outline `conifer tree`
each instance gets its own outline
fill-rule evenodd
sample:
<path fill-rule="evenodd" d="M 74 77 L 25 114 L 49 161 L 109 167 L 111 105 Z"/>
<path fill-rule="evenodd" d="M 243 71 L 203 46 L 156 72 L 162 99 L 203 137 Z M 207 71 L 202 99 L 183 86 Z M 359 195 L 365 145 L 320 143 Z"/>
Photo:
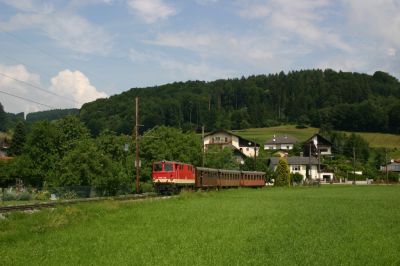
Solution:
<path fill-rule="evenodd" d="M 280 158 L 278 165 L 275 171 L 275 186 L 290 186 L 290 172 L 289 167 L 287 162 L 284 158 Z"/>
<path fill-rule="evenodd" d="M 25 145 L 26 139 L 26 137 L 25 126 L 23 122 L 18 122 L 18 124 L 16 126 L 13 136 L 10 147 L 10 154 L 13 155 L 18 156 L 22 154 L 24 145 Z"/>

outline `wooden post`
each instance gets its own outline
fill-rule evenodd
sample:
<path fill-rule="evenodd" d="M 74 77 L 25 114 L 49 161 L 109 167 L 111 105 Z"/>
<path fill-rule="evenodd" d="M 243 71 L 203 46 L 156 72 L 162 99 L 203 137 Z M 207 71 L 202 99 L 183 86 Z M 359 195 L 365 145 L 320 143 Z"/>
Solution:
<path fill-rule="evenodd" d="M 139 141 L 139 97 L 137 97 L 135 98 L 136 114 L 136 122 L 135 131 L 136 151 L 136 157 L 135 161 L 136 171 L 136 193 L 139 193 L 140 191 L 140 161 L 139 154 L 140 156 L 139 148 L 140 150 Z"/>

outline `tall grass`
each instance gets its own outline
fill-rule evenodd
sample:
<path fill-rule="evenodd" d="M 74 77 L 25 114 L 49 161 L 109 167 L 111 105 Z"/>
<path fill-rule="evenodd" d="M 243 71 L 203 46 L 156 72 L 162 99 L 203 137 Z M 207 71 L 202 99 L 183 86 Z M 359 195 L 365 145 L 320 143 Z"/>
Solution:
<path fill-rule="evenodd" d="M 240 189 L 216 192 L 196 192 L 165 200 L 153 200 L 138 202 L 110 202 L 85 204 L 28 214 L 15 213 L 0 221 L 0 265 L 192 265 L 398 265 L 400 261 L 399 253 L 400 229 L 398 222 L 400 218 L 400 186 L 358 186 L 354 187 L 334 187 L 278 189 Z"/>

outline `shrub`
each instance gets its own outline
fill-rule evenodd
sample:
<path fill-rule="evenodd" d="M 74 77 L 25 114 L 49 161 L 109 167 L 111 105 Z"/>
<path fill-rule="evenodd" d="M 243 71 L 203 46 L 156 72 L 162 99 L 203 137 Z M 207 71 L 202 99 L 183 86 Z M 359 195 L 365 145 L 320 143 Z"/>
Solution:
<path fill-rule="evenodd" d="M 19 200 L 23 201 L 27 201 L 31 200 L 32 196 L 29 192 L 26 191 L 22 192 L 22 193 L 18 195 L 16 199 Z"/>
<path fill-rule="evenodd" d="M 304 178 L 302 174 L 298 173 L 293 173 L 292 172 L 291 177 L 292 182 L 297 183 L 301 183 L 303 179 Z"/>
<path fill-rule="evenodd" d="M 142 183 L 140 183 L 140 189 L 142 193 L 150 192 L 154 192 L 154 188 L 152 183 L 144 182 Z"/>
<path fill-rule="evenodd" d="M 48 200 L 50 198 L 50 194 L 49 191 L 41 191 L 37 193 L 35 197 L 35 199 L 40 200 Z"/>
<path fill-rule="evenodd" d="M 12 201 L 17 199 L 16 194 L 13 192 L 3 192 L 3 201 Z"/>

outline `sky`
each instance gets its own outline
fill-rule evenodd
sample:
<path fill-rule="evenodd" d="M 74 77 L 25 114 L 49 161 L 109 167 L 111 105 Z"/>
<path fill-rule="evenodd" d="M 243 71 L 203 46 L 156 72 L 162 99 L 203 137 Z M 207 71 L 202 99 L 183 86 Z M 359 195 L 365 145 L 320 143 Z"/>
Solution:
<path fill-rule="evenodd" d="M 160 85 L 177 81 L 198 80 L 208 81 L 253 75 L 285 72 L 304 69 L 330 69 L 372 74 L 379 69 L 400 79 L 400 0 L 202 0 L 52 0 L 0 0 L 0 102 L 6 111 L 11 113 L 40 111 L 58 108 L 79 108 L 84 103 L 118 94 L 131 88 Z"/>

